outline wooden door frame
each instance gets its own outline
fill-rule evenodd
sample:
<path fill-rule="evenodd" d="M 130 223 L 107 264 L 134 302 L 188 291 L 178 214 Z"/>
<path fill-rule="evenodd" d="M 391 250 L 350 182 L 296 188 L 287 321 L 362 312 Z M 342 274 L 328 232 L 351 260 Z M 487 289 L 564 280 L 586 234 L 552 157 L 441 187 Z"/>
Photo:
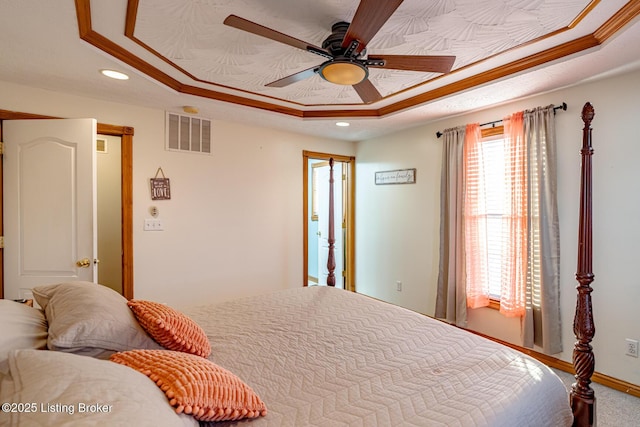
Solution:
<path fill-rule="evenodd" d="M 122 293 L 125 298 L 132 299 L 134 295 L 133 272 L 133 185 L 132 174 L 133 162 L 132 158 L 134 127 L 97 123 L 97 130 L 98 134 L 121 137 L 121 203 L 122 261 Z M 61 119 L 60 117 L 56 117 L 4 110 L 0 110 L 0 142 L 2 138 L 2 120 L 53 119 Z M 2 162 L 0 162 L 0 235 L 4 235 L 2 214 L 3 210 L 3 184 L 2 180 L 3 174 Z M 0 298 L 4 298 L 4 257 L 3 248 L 0 248 Z"/>
<path fill-rule="evenodd" d="M 303 262 L 303 286 L 307 286 L 308 280 L 308 269 L 309 265 L 308 254 L 308 220 L 309 216 L 308 189 L 309 185 L 308 172 L 308 163 L 309 159 L 328 160 L 332 158 L 337 161 L 349 164 L 346 175 L 347 186 L 346 191 L 346 203 L 347 211 L 346 222 L 345 269 L 346 273 L 345 282 L 345 289 L 351 291 L 356 291 L 355 280 L 355 157 L 341 155 L 307 151 L 303 151 Z"/>

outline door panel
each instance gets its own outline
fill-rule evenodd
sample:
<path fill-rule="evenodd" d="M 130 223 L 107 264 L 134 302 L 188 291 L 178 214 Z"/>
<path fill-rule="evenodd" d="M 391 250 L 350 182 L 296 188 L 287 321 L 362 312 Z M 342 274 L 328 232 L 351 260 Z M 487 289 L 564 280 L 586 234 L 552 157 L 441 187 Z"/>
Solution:
<path fill-rule="evenodd" d="M 96 209 L 95 138 L 97 131 L 97 122 L 93 119 L 46 120 L 3 121 L 3 133 L 5 145 L 4 164 L 4 229 L 5 233 L 4 264 L 5 298 L 19 298 L 30 297 L 30 288 L 42 284 L 77 280 L 95 281 L 97 269 Z M 89 259 L 88 265 L 82 268 L 76 263 L 84 259 Z"/>

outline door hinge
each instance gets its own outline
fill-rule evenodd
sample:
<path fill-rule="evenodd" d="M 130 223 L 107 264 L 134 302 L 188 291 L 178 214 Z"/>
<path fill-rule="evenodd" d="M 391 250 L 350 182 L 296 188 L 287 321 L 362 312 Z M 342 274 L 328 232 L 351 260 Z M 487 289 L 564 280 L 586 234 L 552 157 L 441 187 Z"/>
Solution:
<path fill-rule="evenodd" d="M 3 249 L 4 247 L 4 236 L 0 236 L 0 249 Z"/>
<path fill-rule="evenodd" d="M 4 153 L 4 142 L 0 141 L 0 155 L 3 155 Z"/>

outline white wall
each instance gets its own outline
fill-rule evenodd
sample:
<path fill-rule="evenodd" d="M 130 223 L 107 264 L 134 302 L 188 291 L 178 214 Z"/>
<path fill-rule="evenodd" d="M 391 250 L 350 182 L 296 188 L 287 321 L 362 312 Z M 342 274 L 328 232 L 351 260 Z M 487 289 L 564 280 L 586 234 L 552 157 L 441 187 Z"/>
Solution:
<path fill-rule="evenodd" d="M 437 280 L 439 240 L 439 218 L 440 146 L 433 131 L 431 136 L 425 134 L 425 128 L 419 127 L 383 138 L 358 143 L 356 164 L 356 291 L 424 313 L 433 314 L 435 303 L 435 284 Z M 416 168 L 416 184 L 375 185 L 374 172 L 407 168 Z M 402 292 L 397 291 L 396 281 L 402 281 Z"/>
<path fill-rule="evenodd" d="M 640 339 L 640 276 L 635 272 L 640 259 L 640 170 L 638 164 L 640 141 L 637 122 L 640 115 L 640 72 L 588 83 L 475 113 L 428 124 L 389 136 L 358 143 L 357 154 L 356 267 L 357 289 L 362 292 L 430 315 L 434 314 L 438 264 L 439 230 L 439 196 L 441 145 L 435 132 L 472 122 L 489 122 L 523 109 L 567 101 L 569 110 L 557 114 L 559 170 L 558 182 L 561 237 L 561 300 L 564 352 L 557 356 L 570 362 L 574 339 L 572 325 L 575 302 L 579 177 L 583 122 L 580 115 L 584 103 L 589 101 L 595 106 L 595 117 L 592 125 L 595 154 L 593 158 L 594 236 L 594 310 L 596 333 L 593 343 L 597 371 L 636 384 L 640 384 L 640 359 L 625 356 L 625 338 Z M 519 320 L 507 320 L 491 309 L 470 310 L 469 327 L 515 343 L 519 341 Z M 417 183 L 413 185 L 374 186 L 374 171 L 417 167 Z M 404 281 L 402 292 L 396 292 L 396 280 Z"/>
<path fill-rule="evenodd" d="M 302 150 L 348 155 L 354 155 L 355 144 L 218 121 L 213 118 L 213 156 L 171 152 L 164 150 L 165 111 L 106 102 L 0 82 L 0 109 L 34 113 L 62 117 L 95 117 L 99 122 L 134 127 L 133 168 L 134 288 L 135 298 L 150 299 L 178 306 L 203 302 L 227 300 L 238 296 L 268 292 L 272 290 L 301 286 L 303 281 Z M 162 167 L 171 184 L 171 200 L 151 201 L 148 179 L 154 176 L 158 167 Z M 143 231 L 144 218 L 150 218 L 149 209 L 153 204 L 159 208 L 165 231 L 159 232 Z"/>

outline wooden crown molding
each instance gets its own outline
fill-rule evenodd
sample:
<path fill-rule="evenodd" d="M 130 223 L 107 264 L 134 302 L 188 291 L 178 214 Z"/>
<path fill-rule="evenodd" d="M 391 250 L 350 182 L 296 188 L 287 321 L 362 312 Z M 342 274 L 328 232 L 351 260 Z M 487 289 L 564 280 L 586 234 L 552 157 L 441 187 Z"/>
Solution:
<path fill-rule="evenodd" d="M 596 47 L 604 43 L 640 14 L 640 0 L 631 0 L 593 33 L 529 56 L 455 82 L 391 104 L 377 109 L 353 109 L 337 108 L 329 110 L 311 109 L 307 110 L 283 106 L 269 101 L 261 101 L 238 95 L 233 95 L 219 91 L 183 83 L 93 30 L 91 20 L 90 0 L 75 0 L 80 39 L 116 58 L 159 82 L 180 93 L 278 113 L 299 118 L 329 118 L 382 117 L 478 86 L 539 66 L 546 63 Z M 172 63 L 133 36 L 139 0 L 129 0 L 125 25 L 125 35 L 167 63 Z M 572 28 L 591 11 L 598 1 L 593 1 L 568 28 Z M 203 82 L 184 70 L 179 70 L 194 81 Z"/>

